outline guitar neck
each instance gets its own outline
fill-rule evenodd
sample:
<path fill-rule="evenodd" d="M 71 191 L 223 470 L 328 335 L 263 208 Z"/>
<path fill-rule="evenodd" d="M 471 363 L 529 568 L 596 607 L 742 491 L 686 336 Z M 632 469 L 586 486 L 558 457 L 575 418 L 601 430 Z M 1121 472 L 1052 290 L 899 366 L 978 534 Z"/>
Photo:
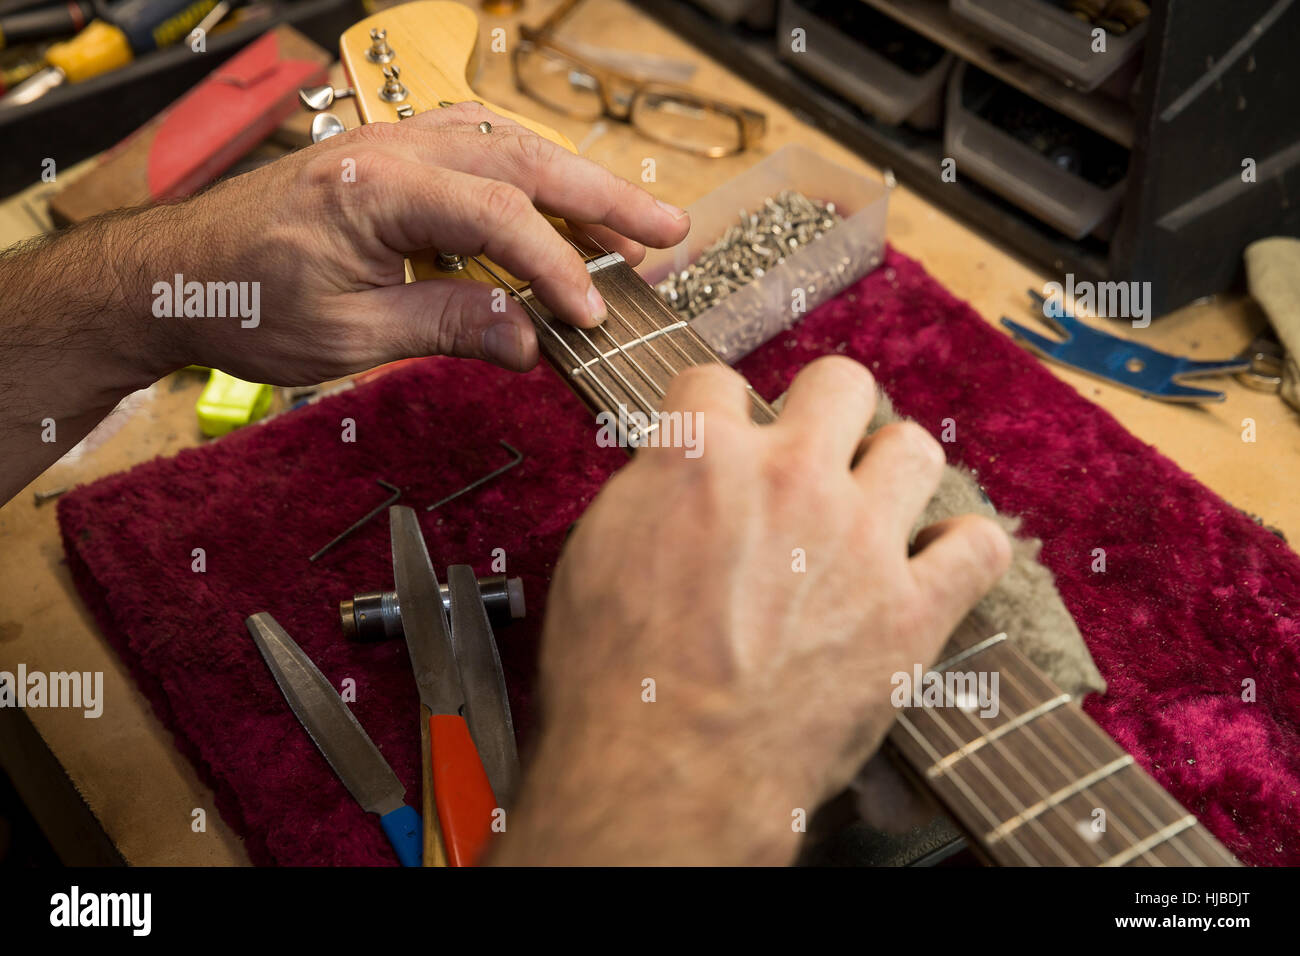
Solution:
<path fill-rule="evenodd" d="M 1230 853 L 1064 693 L 1009 641 L 1005 633 L 974 641 L 954 639 L 922 680 L 919 699 L 914 680 L 910 705 L 904 708 L 887 739 L 915 778 L 939 799 L 984 856 L 1001 865 L 1168 866 L 1239 866 Z M 982 705 L 996 699 L 996 708 Z"/>
<path fill-rule="evenodd" d="M 536 324 L 539 348 L 544 358 L 595 413 L 608 413 L 618 422 L 634 411 L 647 416 L 658 410 L 671 380 L 682 370 L 695 365 L 721 363 L 721 359 L 687 322 L 679 318 L 642 278 L 616 254 L 607 253 L 587 260 L 593 282 L 607 304 L 608 319 L 596 329 L 581 330 L 556 320 L 526 291 L 520 296 Z M 759 424 L 775 420 L 775 411 L 750 387 L 751 418 Z"/>

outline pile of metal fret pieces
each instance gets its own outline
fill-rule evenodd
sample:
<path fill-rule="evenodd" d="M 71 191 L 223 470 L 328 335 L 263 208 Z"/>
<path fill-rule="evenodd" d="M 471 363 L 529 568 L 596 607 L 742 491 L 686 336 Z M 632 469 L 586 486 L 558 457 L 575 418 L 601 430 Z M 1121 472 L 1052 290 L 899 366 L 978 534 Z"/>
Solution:
<path fill-rule="evenodd" d="M 656 290 L 679 315 L 688 320 L 694 319 L 729 295 L 784 262 L 787 256 L 817 239 L 842 220 L 833 203 L 813 200 L 796 191 L 786 189 L 774 199 L 769 197 L 756 212 L 740 211 L 740 224 L 732 227 L 683 271 L 672 273 L 657 285 Z"/>

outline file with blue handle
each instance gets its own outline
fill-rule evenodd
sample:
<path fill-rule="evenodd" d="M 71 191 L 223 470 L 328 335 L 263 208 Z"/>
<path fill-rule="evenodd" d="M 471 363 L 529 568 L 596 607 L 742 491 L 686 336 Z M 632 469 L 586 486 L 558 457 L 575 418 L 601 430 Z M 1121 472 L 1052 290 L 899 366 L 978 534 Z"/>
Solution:
<path fill-rule="evenodd" d="M 403 866 L 416 867 L 422 866 L 422 822 L 418 812 L 405 803 L 405 788 L 329 681 L 269 613 L 261 612 L 248 617 L 245 624 L 295 715 L 350 793 L 366 811 L 379 815 L 383 829 Z"/>

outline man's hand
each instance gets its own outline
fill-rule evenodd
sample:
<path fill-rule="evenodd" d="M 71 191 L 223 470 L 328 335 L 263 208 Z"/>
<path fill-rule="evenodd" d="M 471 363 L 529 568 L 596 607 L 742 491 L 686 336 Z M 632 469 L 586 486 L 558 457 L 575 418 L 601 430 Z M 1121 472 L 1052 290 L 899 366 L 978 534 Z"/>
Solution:
<path fill-rule="evenodd" d="M 578 253 L 538 210 L 564 219 L 635 264 L 644 256 L 642 242 L 661 247 L 679 242 L 689 229 L 685 214 L 602 168 L 473 103 L 463 103 L 394 123 L 363 126 L 212 189 L 188 203 L 152 210 L 158 238 L 152 254 L 167 281 L 171 264 L 190 281 L 260 281 L 262 321 L 258 329 L 243 329 L 237 321 L 208 320 L 183 322 L 173 361 L 200 362 L 253 381 L 286 384 L 314 383 L 411 355 L 443 354 L 485 359 L 510 369 L 527 370 L 539 360 L 533 325 L 521 305 L 482 282 L 433 281 L 404 285 L 403 255 L 430 248 L 463 255 L 482 254 L 532 286 L 542 302 L 564 321 L 590 328 L 605 316 L 605 308 Z"/>
<path fill-rule="evenodd" d="M 431 248 L 455 254 L 484 254 L 533 288 L 543 304 L 564 321 L 590 327 L 605 310 L 578 253 L 537 210 L 570 220 L 578 232 L 638 263 L 647 244 L 666 246 L 681 240 L 689 228 L 685 214 L 590 162 L 471 102 L 339 135 L 179 203 L 108 215 L 0 257 L 0 448 L 0 503 L 7 499 L 77 441 L 125 395 L 188 363 L 216 367 L 248 380 L 273 384 L 312 384 L 404 357 L 437 354 L 482 358 L 512 369 L 530 369 L 539 359 L 534 328 L 520 305 L 484 283 L 441 280 L 404 284 L 404 254 Z M 178 273 L 187 282 L 257 285 L 257 318 L 194 316 L 156 316 L 157 288 L 173 286 Z M 42 440 L 53 421 L 58 440 Z"/>
<path fill-rule="evenodd" d="M 914 423 L 886 426 L 858 448 L 877 395 L 869 372 L 850 360 L 831 356 L 814 362 L 793 381 L 779 422 L 762 428 L 749 422 L 745 387 L 737 374 L 717 365 L 689 370 L 672 382 L 664 409 L 701 413 L 703 455 L 691 459 L 675 448 L 646 448 L 606 486 L 578 525 L 559 565 L 549 601 L 542 655 L 543 737 L 497 861 L 504 863 L 786 863 L 797 851 L 794 811 L 811 811 L 850 780 L 880 743 L 896 715 L 890 703 L 891 674 L 933 661 L 948 635 L 1010 564 L 1010 545 L 1001 529 L 988 519 L 967 515 L 923 530 L 908 553 L 913 525 L 939 484 L 944 456 L 937 442 Z"/>

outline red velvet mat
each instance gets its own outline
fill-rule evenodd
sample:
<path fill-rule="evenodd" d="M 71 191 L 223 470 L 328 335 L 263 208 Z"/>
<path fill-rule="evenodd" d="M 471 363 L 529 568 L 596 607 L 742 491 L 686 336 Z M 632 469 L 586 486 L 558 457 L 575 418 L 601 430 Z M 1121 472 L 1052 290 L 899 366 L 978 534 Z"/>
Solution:
<path fill-rule="evenodd" d="M 59 516 L 69 563 L 84 598 L 184 751 L 216 790 L 219 807 L 259 864 L 364 864 L 396 862 L 378 826 L 348 796 L 288 709 L 242 623 L 246 614 L 269 609 L 336 685 L 356 681 L 355 713 L 418 802 L 417 698 L 402 644 L 351 645 L 340 637 L 336 603 L 353 592 L 392 587 L 386 520 L 381 517 L 314 565 L 306 557 L 386 496 L 374 479 L 393 481 L 420 510 L 434 564 L 467 563 L 488 574 L 494 548 L 505 549 L 509 573 L 525 579 L 529 617 L 497 632 L 525 753 L 532 728 L 534 662 L 547 582 L 569 525 L 624 456 L 616 449 L 599 449 L 587 414 L 549 369 L 518 377 L 478 363 L 433 359 L 412 364 L 359 388 L 209 444 L 78 489 L 60 500 Z M 1109 414 L 1081 398 L 934 281 L 916 263 L 892 251 L 885 265 L 742 363 L 761 393 L 773 399 L 810 358 L 836 350 L 866 362 L 901 410 L 938 434 L 946 417 L 957 423 L 949 457 L 974 469 L 993 501 L 1046 543 L 1042 552 L 1111 689 L 1085 708 L 1241 858 L 1253 864 L 1300 864 L 1300 664 L 1300 557 L 1125 430 Z M 422 507 L 509 460 L 499 438 L 524 452 L 526 462 L 483 488 L 425 516 Z M 1092 573 L 1095 548 L 1106 549 L 1106 573 Z M 356 442 L 340 440 L 348 418 L 356 422 Z M 206 572 L 193 571 L 195 548 L 205 551 Z M 1242 701 L 1245 679 L 1255 681 L 1256 701 Z"/>

